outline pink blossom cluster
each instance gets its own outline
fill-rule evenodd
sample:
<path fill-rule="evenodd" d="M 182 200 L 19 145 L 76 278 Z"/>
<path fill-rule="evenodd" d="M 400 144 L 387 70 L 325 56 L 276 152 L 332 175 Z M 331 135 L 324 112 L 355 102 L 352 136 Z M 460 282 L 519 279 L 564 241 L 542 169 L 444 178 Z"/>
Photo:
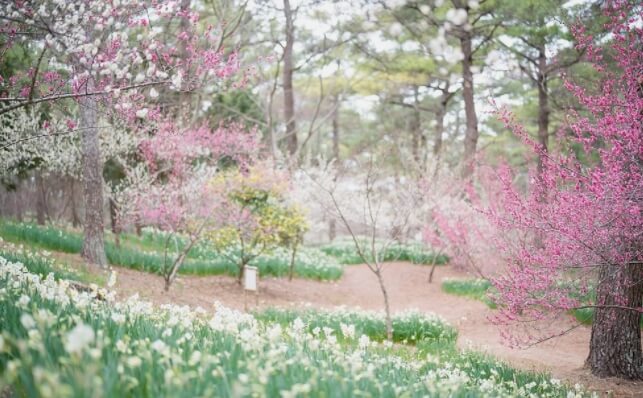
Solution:
<path fill-rule="evenodd" d="M 77 99 L 85 95 L 92 95 L 103 103 L 103 112 L 124 117 L 131 122 L 137 119 L 154 118 L 161 114 L 156 101 L 161 88 L 179 92 L 193 91 L 204 84 L 211 84 L 228 79 L 239 70 L 239 62 L 235 53 L 225 55 L 219 32 L 210 26 L 202 33 L 197 30 L 198 13 L 183 9 L 179 1 L 116 0 L 107 1 L 97 0 L 65 1 L 61 0 L 24 0 L 0 5 L 0 32 L 4 36 L 0 56 L 4 57 L 15 47 L 29 48 L 33 55 L 33 65 L 10 76 L 0 76 L 0 101 L 5 111 L 19 108 L 29 103 L 56 102 L 68 98 Z M 76 127 L 76 121 L 70 121 L 70 128 Z"/>
<path fill-rule="evenodd" d="M 134 210 L 140 222 L 173 231 L 185 231 L 195 220 L 213 218 L 215 208 L 223 198 L 211 189 L 209 182 L 219 171 L 218 163 L 223 159 L 236 163 L 235 167 L 246 168 L 256 157 L 259 146 L 256 133 L 252 131 L 248 132 L 238 124 L 232 124 L 226 127 L 220 126 L 214 130 L 204 125 L 194 128 L 180 129 L 173 123 L 167 121 L 159 125 L 159 130 L 151 137 L 141 142 L 140 151 L 145 164 L 148 180 L 132 191 L 135 203 Z"/>
<path fill-rule="evenodd" d="M 570 121 L 558 136 L 559 146 L 565 149 L 555 153 L 547 152 L 530 138 L 526 130 L 515 122 L 506 110 L 499 111 L 499 118 L 543 160 L 542 173 L 531 172 L 527 194 L 513 184 L 514 173 L 507 165 L 494 170 L 502 192 L 484 210 L 498 230 L 497 246 L 508 264 L 508 273 L 494 280 L 501 309 L 495 319 L 499 324 L 532 325 L 524 321 L 553 319 L 572 309 L 589 304 L 579 299 L 597 284 L 598 268 L 607 265 L 625 267 L 643 261 L 643 138 L 643 48 L 639 45 L 643 30 L 634 21 L 643 17 L 639 12 L 628 16 L 629 8 L 613 1 L 607 10 L 611 18 L 609 26 L 613 36 L 608 50 L 617 62 L 617 68 L 609 69 L 602 65 L 602 50 L 594 45 L 581 26 L 575 30 L 580 46 L 587 48 L 587 53 L 601 79 L 600 86 L 594 89 L 582 87 L 567 79 L 565 85 L 576 97 L 586 111 L 570 115 Z M 514 342 L 518 343 L 538 337 L 530 332 L 519 338 L 514 334 Z M 617 297 L 616 305 L 628 306 L 626 297 Z M 642 283 L 637 281 L 622 280 L 624 284 Z M 605 303 L 595 302 L 590 306 L 600 306 Z M 580 156 L 571 148 L 580 148 Z M 643 308 L 631 308 L 642 312 Z"/>

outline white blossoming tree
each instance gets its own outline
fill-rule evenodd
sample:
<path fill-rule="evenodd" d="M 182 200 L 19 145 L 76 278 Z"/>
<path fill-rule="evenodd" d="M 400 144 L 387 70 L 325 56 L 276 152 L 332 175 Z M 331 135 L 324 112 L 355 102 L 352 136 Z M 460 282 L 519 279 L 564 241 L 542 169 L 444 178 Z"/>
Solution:
<path fill-rule="evenodd" d="M 208 82 L 224 79 L 236 71 L 237 63 L 235 56 L 224 57 L 221 47 L 222 40 L 216 30 L 208 28 L 205 32 L 197 32 L 198 15 L 190 10 L 190 0 L 151 2 L 140 0 L 119 1 L 80 0 L 72 2 L 61 0 L 29 0 L 20 2 L 7 2 L 0 8 L 1 58 L 17 50 L 34 55 L 30 66 L 16 71 L 9 76 L 0 76 L 0 115 L 22 112 L 40 104 L 46 104 L 55 110 L 52 114 L 63 119 L 65 128 L 59 130 L 61 123 L 35 124 L 30 140 L 52 135 L 75 134 L 79 135 L 85 208 L 83 256 L 88 262 L 102 267 L 106 266 L 103 237 L 103 183 L 100 138 L 103 122 L 117 120 L 135 133 L 148 121 L 154 121 L 168 107 L 159 100 L 160 88 L 178 91 L 181 97 Z M 19 138 L 5 145 L 10 147 L 21 142 Z M 178 101 L 179 105 L 185 106 L 185 101 Z"/>

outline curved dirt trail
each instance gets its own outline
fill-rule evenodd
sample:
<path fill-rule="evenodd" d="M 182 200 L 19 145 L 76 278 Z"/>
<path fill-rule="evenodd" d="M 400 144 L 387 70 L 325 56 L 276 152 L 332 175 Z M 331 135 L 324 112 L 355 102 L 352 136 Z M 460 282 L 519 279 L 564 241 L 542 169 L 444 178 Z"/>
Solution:
<path fill-rule="evenodd" d="M 468 276 L 449 267 L 437 267 L 432 285 L 427 283 L 428 267 L 402 263 L 390 263 L 385 265 L 384 276 L 393 313 L 410 309 L 439 314 L 459 330 L 458 345 L 487 352 L 524 370 L 547 371 L 555 377 L 575 383 L 579 382 L 589 388 L 604 392 L 610 391 L 617 396 L 643 396 L 643 383 L 634 383 L 611 379 L 603 380 L 594 378 L 582 366 L 588 354 L 590 328 L 582 326 L 563 336 L 527 349 L 512 349 L 502 344 L 498 329 L 487 318 L 493 312 L 480 302 L 444 293 L 440 287 L 442 278 L 463 278 Z M 321 282 L 299 279 L 290 282 L 286 279 L 266 278 L 259 282 L 258 306 L 307 306 L 329 308 L 340 306 L 373 310 L 382 310 L 383 300 L 375 277 L 365 265 L 346 266 L 344 276 L 337 282 Z M 234 278 L 223 276 L 195 277 L 183 277 L 176 281 L 169 293 L 163 291 L 162 278 L 149 274 L 120 268 L 116 289 L 123 298 L 138 292 L 142 298 L 158 303 L 188 304 L 210 309 L 214 301 L 219 301 L 229 307 L 244 310 L 244 293 Z M 255 308 L 255 297 L 248 295 L 247 302 L 249 309 Z"/>

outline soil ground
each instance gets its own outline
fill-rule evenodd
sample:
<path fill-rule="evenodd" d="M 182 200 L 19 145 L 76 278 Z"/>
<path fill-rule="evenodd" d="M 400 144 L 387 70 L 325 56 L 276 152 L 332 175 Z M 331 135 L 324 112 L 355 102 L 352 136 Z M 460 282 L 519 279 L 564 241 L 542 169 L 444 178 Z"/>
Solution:
<path fill-rule="evenodd" d="M 524 370 L 549 372 L 553 377 L 564 380 L 572 384 L 578 383 L 605 396 L 630 397 L 643 397 L 643 382 L 630 382 L 617 379 L 599 379 L 594 377 L 583 366 L 588 353 L 588 345 L 591 329 L 585 326 L 578 327 L 562 336 L 525 349 L 512 349 L 502 343 L 498 328 L 488 319 L 494 312 L 481 302 L 445 293 L 440 287 L 443 278 L 467 278 L 467 274 L 447 266 L 437 267 L 432 285 L 427 282 L 429 267 L 402 263 L 387 263 L 384 272 L 385 283 L 389 294 L 392 313 L 411 309 L 436 313 L 458 328 L 459 333 L 458 346 L 486 352 L 509 363 L 513 366 Z M 160 276 L 118 267 L 114 267 L 118 274 L 115 288 L 122 299 L 137 293 L 143 298 L 158 304 L 168 303 L 197 306 L 210 310 L 216 300 L 231 308 L 252 310 L 269 306 L 331 308 L 342 306 L 372 310 L 382 310 L 383 300 L 376 278 L 365 265 L 346 266 L 342 279 L 332 282 L 322 282 L 300 279 L 261 278 L 258 295 L 244 295 L 244 291 L 234 278 L 227 276 L 182 276 L 176 280 L 169 292 L 165 292 L 163 280 Z M 76 255 L 58 254 L 70 263 L 79 264 L 82 260 Z"/>

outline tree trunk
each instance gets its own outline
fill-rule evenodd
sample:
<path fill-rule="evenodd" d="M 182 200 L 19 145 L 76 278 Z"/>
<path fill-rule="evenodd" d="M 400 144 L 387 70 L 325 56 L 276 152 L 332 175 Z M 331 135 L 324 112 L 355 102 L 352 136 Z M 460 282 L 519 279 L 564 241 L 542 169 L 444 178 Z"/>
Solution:
<path fill-rule="evenodd" d="M 421 148 L 422 137 L 421 128 L 421 121 L 420 112 L 418 108 L 419 103 L 418 92 L 418 87 L 414 85 L 414 100 L 413 113 L 411 121 L 411 125 L 412 143 L 411 142 L 412 150 L 412 154 L 413 158 L 417 165 L 419 165 L 421 160 L 421 155 L 424 148 Z"/>
<path fill-rule="evenodd" d="M 386 326 L 387 340 L 392 342 L 393 338 L 393 333 L 392 322 L 389 303 L 388 294 L 384 284 L 383 278 L 380 270 L 374 273 L 376 274 L 384 300 L 385 308 L 386 322 Z"/>
<path fill-rule="evenodd" d="M 442 254 L 442 250 L 440 250 L 437 254 L 433 253 L 433 257 L 432 261 L 431 268 L 428 279 L 428 284 L 432 283 L 433 279 L 433 277 L 437 264 L 439 258 Z"/>
<path fill-rule="evenodd" d="M 538 89 L 538 142 L 546 153 L 548 150 L 548 139 L 549 135 L 548 131 L 549 121 L 549 111 L 546 67 L 547 69 L 547 61 L 545 49 L 545 45 L 543 43 L 539 48 L 537 83 Z M 539 155 L 538 160 L 538 174 L 540 175 L 543 171 L 543 161 L 542 156 Z"/>
<path fill-rule="evenodd" d="M 341 161 L 340 156 L 340 148 L 339 144 L 340 140 L 339 121 L 339 95 L 336 94 L 334 99 L 335 107 L 333 111 L 332 124 L 332 137 L 333 159 L 337 164 Z M 329 239 L 332 243 L 336 236 L 336 222 L 335 218 L 332 214 L 329 219 Z"/>
<path fill-rule="evenodd" d="M 172 283 L 175 279 L 188 254 L 198 239 L 194 236 L 182 251 L 177 257 L 173 263 L 169 273 L 165 274 L 165 291 L 168 292 Z M 167 244 L 166 249 L 167 251 Z"/>
<path fill-rule="evenodd" d="M 472 50 L 472 40 L 470 32 L 464 32 L 462 37 L 460 38 L 461 48 L 464 57 L 462 63 L 463 89 L 463 99 L 465 104 L 466 126 L 464 145 L 464 153 L 462 174 L 464 178 L 468 178 L 472 176 L 474 169 L 474 159 L 479 135 L 478 130 L 478 124 L 474 98 L 473 75 L 471 69 L 473 63 Z"/>
<path fill-rule="evenodd" d="M 436 158 L 436 162 L 439 162 L 440 155 L 442 147 L 444 130 L 444 120 L 447 113 L 448 105 L 450 101 L 454 94 L 449 91 L 450 87 L 449 83 L 447 81 L 446 87 L 442 91 L 442 93 L 435 117 L 436 123 L 434 134 L 434 138 L 433 153 Z"/>
<path fill-rule="evenodd" d="M 340 152 L 339 143 L 340 139 L 339 122 L 339 96 L 335 94 L 334 102 L 334 106 L 332 120 L 332 139 L 333 157 L 336 162 L 339 162 L 340 158 Z"/>
<path fill-rule="evenodd" d="M 286 145 L 289 153 L 292 155 L 296 153 L 298 148 L 298 142 L 296 132 L 296 126 L 294 110 L 293 75 L 293 56 L 294 34 L 294 25 L 292 16 L 292 12 L 289 0 L 284 0 L 284 13 L 286 20 L 285 35 L 286 33 L 286 44 L 284 48 L 284 55 L 283 59 L 284 63 L 283 75 L 284 105 L 284 116 L 286 124 Z"/>
<path fill-rule="evenodd" d="M 72 221 L 72 225 L 75 227 L 80 226 L 81 222 L 76 201 L 75 179 L 71 176 L 69 180 L 70 198 L 71 215 Z"/>
<path fill-rule="evenodd" d="M 109 200 L 109 210 L 110 218 L 111 230 L 114 236 L 115 240 L 116 247 L 120 247 L 120 243 L 119 234 L 120 230 L 118 224 L 117 205 L 114 199 L 110 197 Z"/>
<path fill-rule="evenodd" d="M 82 167 L 84 190 L 85 213 L 84 222 L 84 240 L 81 256 L 89 263 L 102 268 L 107 268 L 107 261 L 104 248 L 103 190 L 102 163 L 100 153 L 99 130 L 97 126 L 97 102 L 94 96 L 84 96 L 79 100 L 81 138 L 82 146 Z"/>
<path fill-rule="evenodd" d="M 44 182 L 42 176 L 41 172 L 36 172 L 35 179 L 36 205 L 37 225 L 44 225 L 46 216 L 46 202 Z"/>
<path fill-rule="evenodd" d="M 297 250 L 298 249 L 298 245 L 299 244 L 295 243 L 292 249 L 290 266 L 289 275 L 289 281 L 292 281 L 293 279 L 295 266 Z"/>
<path fill-rule="evenodd" d="M 242 262 L 239 267 L 238 284 L 241 286 L 243 283 L 243 279 L 244 275 L 245 267 L 247 264 L 247 262 L 243 261 Z"/>
<path fill-rule="evenodd" d="M 12 194 L 14 206 L 15 213 L 15 217 L 18 222 L 23 222 L 23 212 L 22 201 L 20 197 L 22 192 L 18 189 L 16 189 Z"/>
<path fill-rule="evenodd" d="M 643 265 L 639 263 L 624 265 L 604 265 L 600 267 L 596 302 L 597 306 L 622 306 L 630 309 L 599 307 L 595 309 L 590 342 L 590 352 L 586 362 L 594 375 L 601 377 L 615 377 L 638 380 L 643 380 L 643 358 L 641 340 L 641 313 L 633 309 L 641 308 L 643 304 Z"/>

